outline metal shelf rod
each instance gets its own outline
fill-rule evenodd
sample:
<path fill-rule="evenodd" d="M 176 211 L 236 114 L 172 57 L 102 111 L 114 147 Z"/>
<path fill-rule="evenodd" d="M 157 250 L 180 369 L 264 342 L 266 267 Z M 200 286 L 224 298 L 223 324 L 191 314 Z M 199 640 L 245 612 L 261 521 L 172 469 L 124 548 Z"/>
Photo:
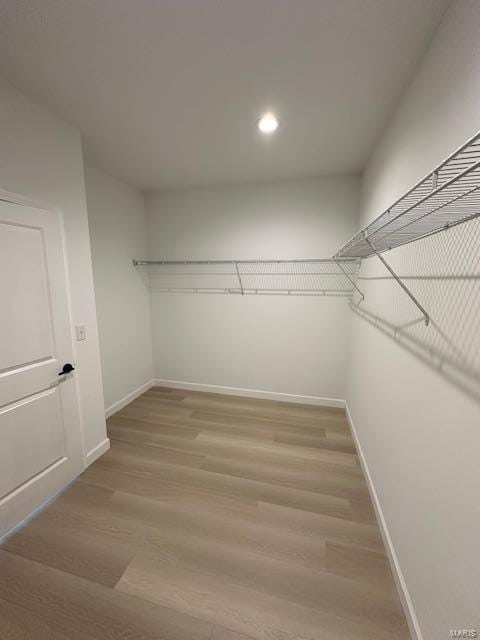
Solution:
<path fill-rule="evenodd" d="M 346 290 L 298 289 L 287 289 L 283 290 L 273 289 L 244 289 L 242 294 L 242 289 L 226 288 L 212 288 L 190 287 L 186 288 L 164 287 L 151 287 L 154 292 L 182 293 L 186 294 L 190 293 L 203 294 L 221 294 L 244 295 L 270 295 L 279 296 L 283 295 L 290 296 L 296 296 L 313 297 L 318 296 L 322 297 L 326 296 L 341 297 L 351 297 L 351 292 Z"/>
<path fill-rule="evenodd" d="M 359 261 L 357 258 L 339 258 L 339 260 L 335 260 L 331 258 L 325 259 L 287 259 L 283 260 L 279 259 L 245 259 L 223 260 L 137 260 L 133 259 L 133 266 L 162 265 L 210 265 L 215 264 L 219 265 L 234 264 L 284 264 L 307 263 L 335 263 L 342 262 L 355 263 Z"/>
<path fill-rule="evenodd" d="M 235 261 L 235 265 L 236 273 L 238 278 L 241 291 L 241 294 L 244 295 L 244 291 L 242 281 L 238 267 L 238 263 L 236 262 Z"/>
<path fill-rule="evenodd" d="M 334 259 L 335 263 L 336 263 L 350 283 L 359 294 L 361 297 L 360 303 L 361 302 L 365 299 L 365 297 L 363 293 L 359 288 L 355 282 L 344 268 L 341 263 L 341 261 L 335 258 Z"/>
<path fill-rule="evenodd" d="M 406 293 L 421 312 L 424 317 L 426 326 L 428 326 L 430 321 L 429 315 L 422 305 L 401 279 L 387 262 L 384 258 L 375 248 L 367 237 L 365 237 L 365 240 L 375 254 L 391 274 L 395 280 L 399 285 Z"/>

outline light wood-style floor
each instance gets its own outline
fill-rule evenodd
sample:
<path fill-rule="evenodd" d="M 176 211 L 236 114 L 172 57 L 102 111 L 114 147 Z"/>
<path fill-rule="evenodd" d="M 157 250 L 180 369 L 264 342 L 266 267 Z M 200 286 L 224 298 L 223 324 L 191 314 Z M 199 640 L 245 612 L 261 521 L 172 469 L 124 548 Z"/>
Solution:
<path fill-rule="evenodd" d="M 151 389 L 107 421 L 112 449 L 89 468 L 70 489 L 0 547 L 0 638 L 4 640 L 155 640 L 395 640 L 410 638 L 343 410 L 157 388 Z"/>

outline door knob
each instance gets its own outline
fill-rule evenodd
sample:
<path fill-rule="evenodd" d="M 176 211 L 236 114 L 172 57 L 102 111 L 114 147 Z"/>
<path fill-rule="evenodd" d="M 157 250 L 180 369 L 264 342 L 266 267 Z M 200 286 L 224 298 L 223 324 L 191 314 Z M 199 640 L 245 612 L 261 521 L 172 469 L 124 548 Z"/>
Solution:
<path fill-rule="evenodd" d="M 67 363 L 63 365 L 62 371 L 58 374 L 59 376 L 68 374 L 69 373 L 75 370 L 75 368 L 69 363 Z"/>

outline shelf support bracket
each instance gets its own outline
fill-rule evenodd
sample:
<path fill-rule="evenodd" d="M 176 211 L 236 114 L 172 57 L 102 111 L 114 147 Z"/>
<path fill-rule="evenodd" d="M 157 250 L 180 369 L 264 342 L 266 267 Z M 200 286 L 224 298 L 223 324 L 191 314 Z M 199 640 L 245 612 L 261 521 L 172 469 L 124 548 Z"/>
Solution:
<path fill-rule="evenodd" d="M 430 322 L 430 318 L 428 313 L 418 300 L 401 279 L 392 268 L 386 261 L 383 256 L 379 253 L 370 241 L 366 235 L 365 237 L 365 241 L 385 267 L 390 273 L 398 284 L 405 292 L 413 302 L 420 311 L 424 317 L 425 325 L 428 326 Z"/>
<path fill-rule="evenodd" d="M 237 261 L 234 261 L 236 272 L 239 282 L 240 289 L 241 291 L 241 295 L 244 295 L 243 283 L 242 282 L 239 270 Z"/>
<path fill-rule="evenodd" d="M 359 304 L 364 301 L 365 297 L 363 293 L 359 288 L 356 283 L 351 277 L 348 273 L 343 267 L 341 263 L 338 259 L 339 258 L 334 257 L 333 259 L 339 268 L 350 283 L 353 287 L 359 294 L 361 297 Z"/>

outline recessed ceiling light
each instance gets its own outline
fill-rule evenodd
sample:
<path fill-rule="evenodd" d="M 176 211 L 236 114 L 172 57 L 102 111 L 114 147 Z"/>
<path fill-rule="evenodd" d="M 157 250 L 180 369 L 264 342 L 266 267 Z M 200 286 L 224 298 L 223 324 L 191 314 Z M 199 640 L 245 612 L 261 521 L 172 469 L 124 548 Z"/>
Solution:
<path fill-rule="evenodd" d="M 259 119 L 257 124 L 258 128 L 262 133 L 266 134 L 270 134 L 274 132 L 278 127 L 279 123 L 277 118 L 272 112 L 267 112 Z"/>

